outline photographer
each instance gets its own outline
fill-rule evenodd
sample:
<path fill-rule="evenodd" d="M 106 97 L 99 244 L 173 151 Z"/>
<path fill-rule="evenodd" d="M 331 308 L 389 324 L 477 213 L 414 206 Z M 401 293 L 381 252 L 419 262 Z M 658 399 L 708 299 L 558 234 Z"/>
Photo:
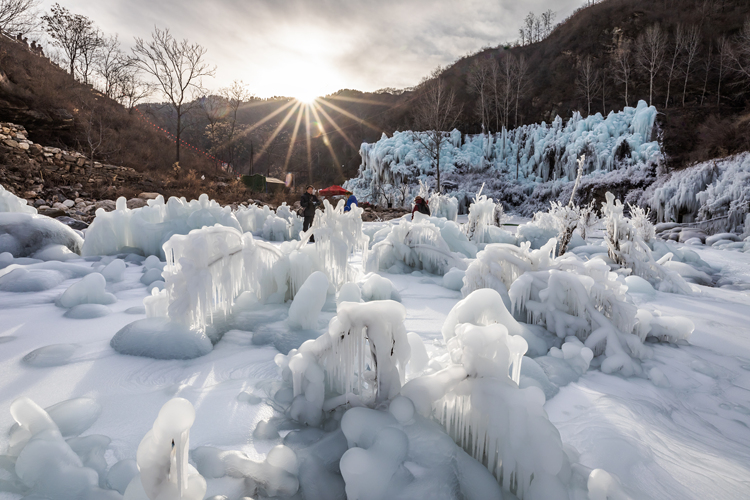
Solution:
<path fill-rule="evenodd" d="M 303 211 L 303 216 L 304 220 L 303 227 L 303 231 L 307 231 L 312 226 L 315 214 L 315 210 L 318 205 L 320 205 L 320 201 L 314 193 L 313 185 L 308 185 L 306 188 L 306 192 L 302 195 L 300 204 Z M 314 241 L 314 237 L 310 237 L 310 241 Z"/>

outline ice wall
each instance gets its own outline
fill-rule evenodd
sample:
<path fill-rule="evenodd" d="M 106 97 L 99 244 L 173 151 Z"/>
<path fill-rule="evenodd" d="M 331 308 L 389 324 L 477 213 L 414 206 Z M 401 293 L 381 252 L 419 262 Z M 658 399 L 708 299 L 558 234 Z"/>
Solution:
<path fill-rule="evenodd" d="M 661 179 L 643 196 L 642 203 L 649 206 L 656 213 L 658 222 L 704 222 L 696 226 L 714 233 L 748 231 L 744 226 L 744 219 L 750 208 L 750 153 L 746 152 L 734 156 L 700 163 L 685 169 L 673 172 L 665 179 Z"/>
<path fill-rule="evenodd" d="M 27 205 L 27 200 L 18 197 L 0 185 L 0 212 L 19 212 L 23 213 L 36 214 L 37 210 L 32 206 Z"/>
<path fill-rule="evenodd" d="M 460 132 L 454 130 L 449 141 L 445 142 L 441 151 L 441 175 L 452 181 L 442 185 L 446 192 L 476 192 L 476 186 L 469 186 L 471 174 L 479 173 L 524 184 L 561 180 L 572 181 L 576 178 L 577 160 L 584 153 L 587 159 L 584 169 L 584 175 L 598 175 L 622 168 L 634 167 L 645 169 L 659 160 L 661 153 L 658 143 L 652 139 L 657 110 L 640 100 L 635 108 L 627 107 L 621 112 L 611 112 L 606 118 L 597 113 L 584 119 L 577 111 L 567 122 L 558 117 L 550 124 L 545 123 L 525 126 L 491 135 L 465 136 L 462 141 Z M 358 177 L 347 181 L 345 187 L 354 192 L 359 200 L 381 203 L 383 191 L 399 191 L 404 184 L 414 193 L 420 180 L 431 184 L 435 174 L 431 159 L 424 154 L 412 131 L 394 132 L 392 137 L 383 136 L 378 142 L 361 146 L 362 163 Z"/>

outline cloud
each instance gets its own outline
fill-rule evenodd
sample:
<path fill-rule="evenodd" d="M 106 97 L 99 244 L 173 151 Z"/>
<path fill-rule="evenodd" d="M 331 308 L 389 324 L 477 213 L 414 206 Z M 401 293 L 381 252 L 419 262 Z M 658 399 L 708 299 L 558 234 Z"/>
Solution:
<path fill-rule="evenodd" d="M 63 5 L 73 11 L 91 17 L 106 33 L 119 33 L 121 40 L 129 47 L 134 36 L 148 37 L 154 25 L 168 27 L 177 38 L 187 38 L 206 47 L 208 60 L 217 66 L 216 78 L 205 82 L 207 86 L 217 88 L 227 85 L 234 79 L 242 79 L 258 96 L 291 95 L 305 87 L 323 94 L 347 87 L 370 91 L 385 87 L 404 87 L 416 84 L 436 66 L 449 64 L 458 58 L 486 46 L 495 46 L 515 39 L 524 16 L 530 11 L 540 13 L 548 8 L 556 11 L 559 21 L 580 4 L 580 0 L 529 0 L 522 3 L 515 0 L 362 0 L 166 0 L 114 0 L 98 2 L 87 0 L 62 0 Z M 53 0 L 45 0 L 43 5 L 50 6 Z"/>

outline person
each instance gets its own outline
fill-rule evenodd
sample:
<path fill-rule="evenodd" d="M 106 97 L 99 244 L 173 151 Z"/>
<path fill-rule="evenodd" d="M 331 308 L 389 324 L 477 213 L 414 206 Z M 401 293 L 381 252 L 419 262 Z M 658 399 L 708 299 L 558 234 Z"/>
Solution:
<path fill-rule="evenodd" d="M 430 210 L 428 205 L 428 201 L 424 199 L 420 196 L 416 196 L 414 203 L 414 207 L 412 211 L 412 218 L 414 217 L 414 213 L 418 211 L 419 212 L 424 214 L 428 216 L 430 215 Z"/>
<path fill-rule="evenodd" d="M 358 206 L 358 202 L 355 196 L 353 194 L 349 196 L 347 200 L 344 208 L 344 212 L 348 212 L 351 210 L 351 206 L 353 205 Z"/>
<path fill-rule="evenodd" d="M 314 193 L 312 185 L 307 185 L 305 193 L 302 194 L 300 203 L 303 213 L 304 222 L 303 223 L 303 231 L 307 231 L 312 226 L 315 214 L 316 206 L 320 205 L 320 201 Z M 314 237 L 311 236 L 310 241 L 314 241 Z"/>

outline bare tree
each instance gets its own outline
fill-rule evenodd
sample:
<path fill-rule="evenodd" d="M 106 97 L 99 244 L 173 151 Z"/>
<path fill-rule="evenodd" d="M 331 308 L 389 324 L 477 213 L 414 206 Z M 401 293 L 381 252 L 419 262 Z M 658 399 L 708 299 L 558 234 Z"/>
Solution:
<path fill-rule="evenodd" d="M 591 115 L 591 105 L 592 101 L 599 92 L 601 83 L 600 82 L 599 72 L 595 69 L 593 61 L 590 56 L 587 56 L 579 62 L 578 73 L 578 77 L 576 81 L 576 86 L 579 93 L 586 101 L 587 107 L 587 115 Z"/>
<path fill-rule="evenodd" d="M 700 106 L 703 106 L 704 99 L 706 94 L 708 81 L 711 70 L 713 66 L 713 43 L 709 42 L 708 52 L 706 58 L 704 62 L 704 68 L 705 72 L 703 89 L 700 102 Z"/>
<path fill-rule="evenodd" d="M 524 27 L 526 38 L 527 45 L 534 43 L 534 32 L 535 16 L 533 12 L 529 12 L 529 14 L 525 17 L 524 22 Z"/>
<path fill-rule="evenodd" d="M 95 62 L 100 56 L 100 51 L 104 41 L 102 33 L 97 29 L 93 29 L 88 36 L 83 39 L 81 45 L 80 56 L 77 63 L 78 72 L 83 83 L 88 85 L 89 81 L 89 77 L 92 73 Z"/>
<path fill-rule="evenodd" d="M 624 93 L 625 105 L 629 107 L 629 88 L 632 72 L 632 40 L 625 39 L 619 42 L 613 53 L 613 76 L 616 82 L 624 85 Z"/>
<path fill-rule="evenodd" d="M 492 67 L 493 81 L 493 105 L 496 115 L 496 128 L 498 131 L 502 127 L 507 128 L 509 123 L 510 109 L 513 99 L 515 64 L 515 59 L 509 52 L 502 58 L 500 64 L 495 63 Z"/>
<path fill-rule="evenodd" d="M 750 83 L 750 17 L 745 22 L 742 29 L 739 34 L 734 37 L 733 41 L 733 45 L 728 52 L 730 59 L 734 67 L 734 71 L 744 78 Z"/>
<path fill-rule="evenodd" d="M 665 37 L 660 27 L 656 24 L 649 27 L 639 36 L 637 45 L 638 53 L 638 63 L 648 75 L 649 81 L 649 104 L 653 103 L 653 91 L 655 78 L 662 66 L 665 52 Z"/>
<path fill-rule="evenodd" d="M 542 24 L 543 24 L 544 38 L 548 37 L 551 33 L 553 28 L 553 24 L 555 16 L 555 13 L 551 10 L 547 10 L 541 14 Z"/>
<path fill-rule="evenodd" d="M 7 34 L 18 33 L 27 33 L 34 30 L 38 25 L 38 18 L 36 10 L 40 0 L 0 0 L 0 31 Z"/>
<path fill-rule="evenodd" d="M 685 78 L 683 87 L 682 106 L 685 106 L 686 95 L 687 87 L 691 70 L 691 66 L 697 55 L 701 40 L 701 33 L 699 27 L 693 26 L 685 33 L 685 56 L 683 60 Z"/>
<path fill-rule="evenodd" d="M 116 90 L 116 83 L 121 72 L 132 63 L 128 57 L 124 54 L 120 48 L 120 43 L 117 35 L 113 35 L 102 39 L 98 57 L 95 61 L 94 70 L 101 79 L 104 94 L 113 99 L 117 99 Z"/>
<path fill-rule="evenodd" d="M 231 165 L 235 160 L 235 139 L 237 124 L 237 117 L 239 108 L 242 104 L 253 96 L 249 91 L 244 83 L 240 80 L 234 80 L 230 86 L 220 90 L 220 94 L 224 97 L 229 107 L 229 122 L 230 126 L 228 136 L 228 161 Z"/>
<path fill-rule="evenodd" d="M 131 112 L 134 107 L 139 102 L 152 94 L 154 89 L 152 85 L 145 81 L 140 76 L 140 69 L 136 66 L 130 65 L 123 69 L 118 75 L 115 83 L 116 93 L 116 99 Z"/>
<path fill-rule="evenodd" d="M 56 3 L 50 10 L 50 13 L 42 16 L 45 26 L 45 30 L 52 39 L 52 44 L 62 50 L 71 75 L 75 75 L 75 68 L 84 51 L 88 50 L 90 46 L 90 39 L 99 36 L 92 20 L 83 15 L 73 14 L 65 8 Z"/>
<path fill-rule="evenodd" d="M 721 86 L 724 75 L 725 67 L 730 62 L 731 48 L 728 40 L 725 36 L 721 36 L 717 41 L 717 54 L 719 61 L 719 68 L 717 92 L 717 105 L 720 105 L 721 93 Z"/>
<path fill-rule="evenodd" d="M 519 29 L 520 40 L 520 44 L 521 46 L 526 45 L 526 33 L 523 27 Z"/>
<path fill-rule="evenodd" d="M 494 59 L 490 60 L 486 59 L 477 59 L 472 63 L 467 76 L 468 89 L 470 93 L 478 97 L 476 110 L 481 120 L 483 133 L 489 133 L 490 96 L 491 88 L 490 82 L 491 76 L 491 65 L 490 61 L 494 61 Z"/>
<path fill-rule="evenodd" d="M 448 89 L 442 78 L 442 68 L 438 67 L 418 87 L 418 97 L 414 118 L 416 127 L 418 131 L 413 133 L 414 138 L 432 161 L 436 170 L 437 192 L 441 193 L 440 176 L 440 162 L 442 145 L 449 139 L 448 131 L 454 127 L 462 108 L 457 104 L 455 92 Z"/>
<path fill-rule="evenodd" d="M 667 78 L 667 92 L 666 96 L 665 109 L 668 108 L 670 95 L 671 83 L 675 69 L 676 69 L 678 60 L 682 52 L 683 47 L 686 41 L 686 36 L 681 25 L 679 24 L 675 28 L 674 42 L 672 46 L 672 56 Z"/>
<path fill-rule="evenodd" d="M 201 90 L 201 77 L 214 75 L 215 69 L 210 67 L 203 59 L 206 52 L 205 48 L 198 44 L 190 44 L 186 38 L 180 42 L 173 38 L 168 29 L 161 30 L 155 26 L 150 42 L 136 37 L 133 52 L 136 63 L 140 68 L 154 79 L 156 86 L 172 107 L 175 113 L 176 127 L 176 162 L 180 161 L 180 148 L 181 136 L 184 129 L 183 117 L 196 102 L 190 99 L 193 92 Z"/>
<path fill-rule="evenodd" d="M 534 20 L 534 30 L 535 40 L 536 42 L 540 42 L 543 38 L 543 23 L 541 18 L 539 17 L 535 17 Z"/>
<path fill-rule="evenodd" d="M 514 86 L 515 110 L 515 126 L 518 126 L 518 111 L 520 98 L 523 97 L 528 89 L 528 64 L 523 54 L 517 59 L 514 58 L 510 61 L 514 62 L 513 70 Z"/>

